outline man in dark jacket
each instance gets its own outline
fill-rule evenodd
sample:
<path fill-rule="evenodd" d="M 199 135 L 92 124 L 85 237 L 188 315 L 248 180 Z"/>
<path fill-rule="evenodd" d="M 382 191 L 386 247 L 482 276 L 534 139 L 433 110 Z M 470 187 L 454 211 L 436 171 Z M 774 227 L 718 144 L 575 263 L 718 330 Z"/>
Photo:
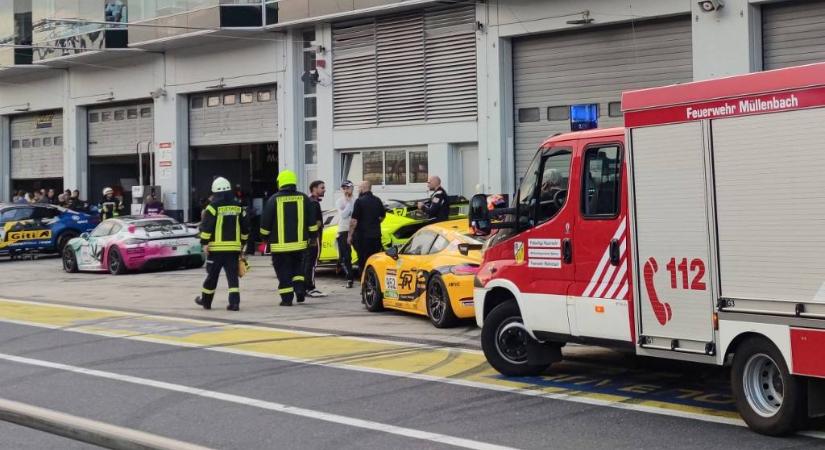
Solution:
<path fill-rule="evenodd" d="M 429 219 L 440 221 L 447 220 L 449 216 L 450 204 L 448 194 L 441 185 L 441 179 L 437 176 L 432 176 L 428 178 L 427 186 L 432 192 L 430 199 L 426 202 L 419 202 L 418 206 L 420 210 L 424 212 Z"/>
<path fill-rule="evenodd" d="M 280 306 L 292 306 L 293 297 L 301 304 L 305 298 L 305 277 L 303 273 L 303 263 L 310 239 L 316 238 L 319 228 L 315 211 L 311 206 L 309 198 L 297 190 L 297 176 L 292 170 L 284 170 L 279 173 L 277 180 L 279 191 L 267 200 L 261 216 L 261 237 L 267 239 L 273 265 L 279 282 L 278 291 L 281 298 Z"/>
<path fill-rule="evenodd" d="M 367 259 L 374 254 L 383 251 L 383 246 L 381 240 L 381 222 L 385 219 L 386 212 L 382 201 L 371 192 L 371 182 L 363 181 L 360 185 L 359 197 L 355 202 L 350 222 L 348 241 L 349 245 L 354 245 L 358 258 L 359 268 L 363 276 L 364 269 Z"/>
<path fill-rule="evenodd" d="M 124 207 L 120 199 L 114 196 L 113 188 L 107 187 L 103 191 L 103 199 L 99 207 L 99 209 L 101 220 L 104 220 L 120 216 L 124 209 Z"/>
<path fill-rule="evenodd" d="M 306 296 L 315 298 L 320 297 L 326 297 L 326 294 L 317 289 L 315 283 L 315 274 L 322 244 L 321 239 L 323 232 L 322 213 L 321 202 L 325 194 L 325 182 L 318 180 L 314 180 L 309 186 L 310 195 L 309 196 L 310 201 L 309 205 L 313 210 L 315 215 L 318 228 L 317 236 L 309 241 L 308 246 L 307 253 L 304 260 L 304 271 L 306 291 Z"/>
<path fill-rule="evenodd" d="M 231 185 L 227 179 L 219 177 L 213 181 L 212 188 L 214 199 L 205 209 L 200 228 L 200 238 L 207 254 L 207 276 L 203 284 L 201 297 L 196 297 L 195 302 L 205 309 L 210 309 L 221 270 L 225 270 L 228 283 L 229 301 L 227 310 L 238 311 L 240 300 L 239 277 L 239 262 L 241 250 L 245 244 L 249 233 L 245 209 L 240 206 L 231 191 Z"/>

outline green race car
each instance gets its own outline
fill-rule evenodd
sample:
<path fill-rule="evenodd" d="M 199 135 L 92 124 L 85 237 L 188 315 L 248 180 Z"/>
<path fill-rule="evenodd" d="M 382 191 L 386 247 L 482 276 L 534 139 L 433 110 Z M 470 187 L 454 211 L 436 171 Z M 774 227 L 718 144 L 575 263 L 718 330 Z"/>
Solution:
<path fill-rule="evenodd" d="M 417 202 L 426 200 L 411 201 L 391 200 L 385 202 L 387 213 L 381 225 L 382 237 L 382 243 L 385 249 L 391 246 L 400 246 L 406 243 L 415 232 L 432 222 L 422 212 L 417 209 Z M 323 212 L 323 221 L 324 227 L 322 237 L 322 246 L 319 259 L 319 265 L 337 265 L 338 259 L 338 250 L 336 240 L 339 232 L 338 227 L 339 217 L 337 209 Z M 458 196 L 450 196 L 450 219 L 466 218 L 469 210 L 469 203 L 466 198 Z M 352 262 L 357 261 L 356 251 L 352 250 Z"/>

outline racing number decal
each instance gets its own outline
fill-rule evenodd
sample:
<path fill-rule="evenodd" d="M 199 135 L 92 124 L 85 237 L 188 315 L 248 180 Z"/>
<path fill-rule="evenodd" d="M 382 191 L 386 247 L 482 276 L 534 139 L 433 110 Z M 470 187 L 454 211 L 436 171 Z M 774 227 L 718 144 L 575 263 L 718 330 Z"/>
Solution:
<path fill-rule="evenodd" d="M 671 289 L 678 289 L 677 278 L 677 274 L 681 272 L 682 289 L 689 290 L 706 290 L 706 284 L 703 280 L 706 271 L 704 262 L 698 258 L 691 261 L 689 266 L 690 272 L 694 274 L 692 282 L 688 284 L 688 259 L 684 257 L 678 265 L 675 258 L 671 258 L 665 269 L 670 273 Z M 655 316 L 658 322 L 664 326 L 671 320 L 673 315 L 671 307 L 669 303 L 660 300 L 655 288 L 654 280 L 654 276 L 658 270 L 658 264 L 655 258 L 651 257 L 646 261 L 643 270 L 643 275 L 646 291 Z"/>

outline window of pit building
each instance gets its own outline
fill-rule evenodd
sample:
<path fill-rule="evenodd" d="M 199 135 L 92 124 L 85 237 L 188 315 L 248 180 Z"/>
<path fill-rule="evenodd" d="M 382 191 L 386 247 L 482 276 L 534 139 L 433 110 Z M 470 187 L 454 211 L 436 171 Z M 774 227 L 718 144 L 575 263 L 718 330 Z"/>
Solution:
<path fill-rule="evenodd" d="M 586 149 L 584 157 L 584 170 L 582 186 L 582 212 L 584 217 L 604 219 L 617 217 L 620 205 L 621 181 L 621 151 L 618 145 L 596 147 Z"/>
<path fill-rule="evenodd" d="M 31 140 L 29 139 L 23 139 L 22 142 L 22 148 L 30 148 L 31 146 Z"/>
<path fill-rule="evenodd" d="M 562 105 L 560 106 L 551 106 L 547 108 L 547 115 L 549 121 L 565 121 L 569 120 L 570 116 L 570 105 Z"/>
<path fill-rule="evenodd" d="M 621 117 L 623 116 L 621 108 L 621 102 L 619 101 L 614 101 L 616 102 L 612 102 L 608 103 L 608 116 L 611 117 Z"/>
<path fill-rule="evenodd" d="M 54 140 L 54 145 L 57 146 L 62 146 L 63 140 L 63 138 L 61 137 L 55 137 Z"/>
<path fill-rule="evenodd" d="M 233 105 L 237 103 L 237 95 L 235 94 L 225 94 L 223 98 L 223 103 L 225 106 L 228 105 Z"/>
<path fill-rule="evenodd" d="M 220 105 L 221 101 L 220 96 L 216 95 L 214 96 L 209 96 L 207 99 L 207 107 L 215 107 Z"/>
<path fill-rule="evenodd" d="M 272 95 L 272 94 L 271 90 L 264 90 L 262 91 L 258 91 L 257 96 L 258 102 L 267 102 L 271 101 Z"/>
<path fill-rule="evenodd" d="M 107 122 L 112 120 L 112 114 L 110 111 L 106 111 L 101 113 L 101 121 L 103 122 Z"/>
<path fill-rule="evenodd" d="M 89 113 L 89 122 L 92 123 L 96 123 L 100 121 L 99 113 L 94 112 L 96 113 Z"/>
<path fill-rule="evenodd" d="M 51 147 L 52 145 L 52 138 L 50 137 L 44 137 L 43 140 L 43 146 L 46 147 Z"/>
<path fill-rule="evenodd" d="M 125 110 L 117 110 L 115 111 L 114 112 L 114 120 L 119 121 L 121 121 L 125 119 Z"/>
<path fill-rule="evenodd" d="M 137 119 L 138 117 L 138 112 L 136 108 L 129 108 L 131 109 L 127 109 L 127 118 L 130 119 Z"/>
<path fill-rule="evenodd" d="M 270 25 L 278 23 L 278 3 L 282 0 L 264 0 L 264 9 L 265 24 Z"/>
<path fill-rule="evenodd" d="M 140 108 L 140 117 L 143 118 L 151 118 L 152 116 L 152 110 L 150 107 Z"/>
<path fill-rule="evenodd" d="M 248 104 L 253 103 L 254 99 L 254 94 L 251 92 L 245 92 L 240 94 L 240 103 L 243 104 Z"/>
<path fill-rule="evenodd" d="M 196 96 L 191 98 L 191 108 L 194 109 L 202 109 L 203 107 L 204 102 L 204 98 L 200 96 Z"/>
<path fill-rule="evenodd" d="M 375 185 L 394 186 L 408 185 L 415 183 L 425 183 L 429 175 L 428 170 L 427 150 L 418 151 L 401 149 L 387 149 L 385 150 L 373 150 L 357 152 L 341 152 L 341 180 L 350 180 L 356 183 L 362 180 L 367 180 Z"/>
<path fill-rule="evenodd" d="M 21 148 L 20 147 L 20 140 L 12 140 L 11 147 L 13 149 Z"/>
<path fill-rule="evenodd" d="M 518 119 L 520 123 L 534 122 L 538 122 L 540 119 L 540 112 L 539 108 L 520 108 L 518 111 Z"/>
<path fill-rule="evenodd" d="M 33 138 L 32 141 L 32 147 L 35 148 L 40 148 L 42 144 L 42 140 L 39 138 Z"/>

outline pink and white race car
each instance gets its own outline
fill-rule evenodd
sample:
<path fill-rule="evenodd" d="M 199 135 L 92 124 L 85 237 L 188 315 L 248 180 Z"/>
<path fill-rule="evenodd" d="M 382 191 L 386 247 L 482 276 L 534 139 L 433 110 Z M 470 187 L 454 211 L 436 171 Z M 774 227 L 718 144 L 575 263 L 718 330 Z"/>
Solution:
<path fill-rule="evenodd" d="M 196 228 L 178 222 L 172 218 L 164 216 L 124 216 L 103 221 L 90 233 L 83 233 L 80 237 L 70 240 L 64 249 L 62 256 L 64 271 L 71 273 L 82 271 L 101 272 L 105 271 L 118 275 L 133 270 L 144 270 L 182 267 L 193 268 L 202 267 L 206 259 Z"/>

